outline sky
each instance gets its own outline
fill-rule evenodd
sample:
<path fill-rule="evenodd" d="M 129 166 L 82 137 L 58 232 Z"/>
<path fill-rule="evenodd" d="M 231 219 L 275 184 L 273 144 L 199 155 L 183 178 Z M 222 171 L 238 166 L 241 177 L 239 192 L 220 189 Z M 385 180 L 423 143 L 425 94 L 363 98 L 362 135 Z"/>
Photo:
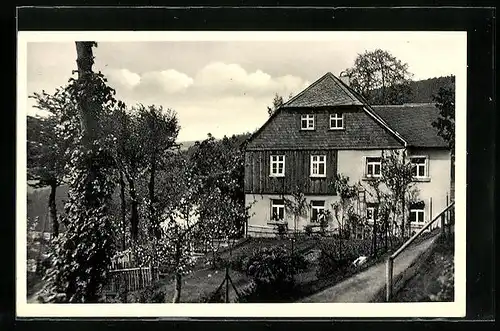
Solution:
<path fill-rule="evenodd" d="M 463 63 L 457 53 L 465 51 L 464 38 L 444 33 L 399 33 L 395 34 L 379 33 L 358 33 L 346 36 L 339 33 L 327 39 L 304 38 L 297 40 L 290 38 L 267 40 L 231 40 L 109 41 L 98 41 L 98 47 L 94 49 L 95 62 L 94 69 L 106 75 L 110 84 L 117 92 L 117 98 L 131 106 L 141 103 L 145 105 L 153 104 L 175 110 L 181 127 L 178 137 L 179 141 L 203 140 L 209 132 L 217 138 L 227 135 L 254 131 L 268 119 L 267 106 L 271 105 L 274 94 L 278 93 L 287 99 L 290 94 L 296 95 L 327 72 L 337 75 L 346 68 L 352 67 L 358 54 L 381 48 L 407 64 L 414 80 L 418 80 L 454 74 L 462 69 Z M 76 53 L 74 41 L 58 41 L 27 42 L 26 66 L 27 80 L 26 91 L 29 95 L 44 90 L 49 93 L 66 84 L 76 66 Z M 33 100 L 27 98 L 27 115 L 45 116 L 43 112 L 33 107 Z"/>

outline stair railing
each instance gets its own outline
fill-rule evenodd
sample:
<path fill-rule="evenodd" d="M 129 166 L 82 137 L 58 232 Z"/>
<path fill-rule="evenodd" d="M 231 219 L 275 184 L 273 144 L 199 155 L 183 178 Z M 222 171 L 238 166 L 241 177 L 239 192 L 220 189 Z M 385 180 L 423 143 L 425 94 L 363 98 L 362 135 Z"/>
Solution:
<path fill-rule="evenodd" d="M 393 272 L 394 260 L 426 230 L 435 222 L 440 219 L 441 235 L 446 236 L 446 227 L 449 226 L 449 232 L 451 233 L 451 208 L 454 206 L 455 202 L 453 201 L 442 211 L 432 220 L 427 223 L 414 235 L 407 241 L 395 252 L 387 259 L 386 266 L 386 302 L 390 301 L 392 297 L 393 287 Z"/>

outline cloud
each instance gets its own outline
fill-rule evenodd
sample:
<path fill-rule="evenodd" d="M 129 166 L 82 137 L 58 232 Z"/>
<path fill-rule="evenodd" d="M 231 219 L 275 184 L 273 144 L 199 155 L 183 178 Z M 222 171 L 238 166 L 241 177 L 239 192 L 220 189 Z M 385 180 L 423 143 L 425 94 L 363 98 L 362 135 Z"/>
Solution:
<path fill-rule="evenodd" d="M 141 80 L 141 76 L 135 73 L 130 71 L 127 69 L 123 69 L 119 70 L 119 72 L 120 77 L 121 75 L 122 81 L 123 83 L 128 86 L 133 87 L 139 84 Z"/>
<path fill-rule="evenodd" d="M 141 76 L 142 84 L 140 85 L 149 87 L 154 86 L 158 86 L 162 88 L 165 92 L 172 94 L 182 92 L 186 90 L 190 86 L 193 84 L 193 79 L 187 75 L 181 72 L 172 69 L 160 71 L 153 71 L 145 73 Z"/>
<path fill-rule="evenodd" d="M 253 72 L 246 71 L 243 67 L 238 64 L 228 64 L 221 62 L 212 62 L 204 67 L 195 75 L 193 87 L 200 89 L 209 89 L 225 95 L 270 95 L 277 93 L 281 95 L 298 92 L 304 87 L 305 81 L 298 76 L 288 75 L 273 77 L 269 74 L 259 69 Z"/>
<path fill-rule="evenodd" d="M 121 69 L 111 69 L 107 71 L 107 75 L 109 78 L 111 83 L 119 88 L 125 88 L 128 90 L 132 90 L 136 89 L 143 92 L 156 93 L 164 93 L 173 94 L 185 91 L 190 86 L 193 84 L 193 79 L 184 73 L 171 69 L 156 71 L 151 71 L 140 74 L 131 71 L 128 69 L 125 68 Z"/>

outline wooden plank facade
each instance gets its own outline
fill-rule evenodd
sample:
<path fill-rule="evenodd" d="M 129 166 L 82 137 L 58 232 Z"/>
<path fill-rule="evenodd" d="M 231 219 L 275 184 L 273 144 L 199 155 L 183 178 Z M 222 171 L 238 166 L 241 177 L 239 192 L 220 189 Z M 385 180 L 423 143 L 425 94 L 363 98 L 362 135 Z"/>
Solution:
<path fill-rule="evenodd" d="M 294 191 L 297 186 L 301 188 L 305 194 L 316 195 L 334 195 L 331 184 L 337 171 L 337 161 L 338 155 L 337 150 L 253 150 L 245 152 L 245 193 L 252 194 L 288 194 Z M 311 155 L 326 155 L 326 177 L 310 177 L 310 169 Z M 285 177 L 274 177 L 270 176 L 270 161 L 271 155 L 285 155 Z"/>

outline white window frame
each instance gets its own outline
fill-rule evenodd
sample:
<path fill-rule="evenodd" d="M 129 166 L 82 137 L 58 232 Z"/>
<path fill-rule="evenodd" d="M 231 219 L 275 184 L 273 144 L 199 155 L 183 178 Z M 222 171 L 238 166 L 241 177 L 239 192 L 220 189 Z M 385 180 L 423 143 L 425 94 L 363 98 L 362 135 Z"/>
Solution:
<path fill-rule="evenodd" d="M 421 225 L 425 224 L 425 207 L 421 207 L 423 208 L 411 208 L 410 211 L 410 218 L 411 220 L 411 215 L 412 213 L 416 213 L 415 218 L 416 221 L 411 221 L 411 224 L 416 224 Z M 422 214 L 422 222 L 418 221 L 418 215 Z"/>
<path fill-rule="evenodd" d="M 271 199 L 271 211 L 270 220 L 272 221 L 276 221 L 280 222 L 284 221 L 285 217 L 285 209 L 284 200 L 283 203 L 274 203 L 278 200 L 281 200 L 279 199 Z M 279 215 L 279 211 L 282 210 L 283 212 L 283 218 L 277 220 L 273 219 L 274 211 L 275 207 L 277 211 L 277 215 Z"/>
<path fill-rule="evenodd" d="M 325 210 L 325 201 L 323 200 L 312 200 L 310 206 L 311 204 L 311 213 L 310 222 L 316 224 L 316 223 L 319 224 L 320 222 L 320 220 L 318 219 L 314 221 L 313 219 L 314 211 L 315 209 L 317 212 L 317 216 L 322 210 L 323 214 Z M 314 202 L 321 202 L 324 204 L 321 206 L 316 206 L 315 207 Z"/>
<path fill-rule="evenodd" d="M 368 178 L 378 178 L 382 176 L 382 158 L 377 156 L 373 156 L 371 157 L 366 157 L 365 160 L 365 176 Z M 380 169 L 380 173 L 376 174 L 374 173 L 375 171 L 375 167 L 378 163 Z M 372 174 L 369 174 L 369 171 L 368 171 L 370 167 L 374 167 L 373 168 Z M 379 161 L 370 161 L 370 159 L 375 159 L 376 157 Z"/>
<path fill-rule="evenodd" d="M 303 114 L 305 115 L 301 115 L 301 130 L 314 130 L 315 128 L 315 118 L 314 114 Z M 306 124 L 306 127 L 303 126 L 304 120 Z"/>
<path fill-rule="evenodd" d="M 413 155 L 415 156 L 410 156 L 410 162 L 412 166 L 416 166 L 417 168 L 417 175 L 414 175 L 413 178 L 418 179 L 429 178 L 428 156 L 421 156 Z M 414 164 L 413 160 L 415 159 L 424 159 L 424 163 L 422 164 Z M 423 166 L 424 168 L 424 175 L 422 176 L 418 175 L 419 172 L 418 169 Z"/>
<path fill-rule="evenodd" d="M 366 218 L 368 223 L 373 223 L 375 220 L 375 215 L 376 207 L 372 206 L 366 208 Z M 372 218 L 368 218 L 368 212 L 370 211 L 372 215 Z"/>
<path fill-rule="evenodd" d="M 326 177 L 326 155 L 311 155 L 310 160 L 310 176 L 313 177 Z M 322 174 L 319 173 L 320 165 L 321 164 L 323 164 L 324 173 Z M 315 174 L 315 170 L 317 170 L 316 172 Z"/>
<path fill-rule="evenodd" d="M 339 130 L 344 129 L 344 114 L 342 113 L 332 113 L 334 114 L 330 114 L 330 129 L 333 130 Z M 341 121 L 342 126 L 338 126 L 339 121 Z M 335 126 L 332 126 L 332 120 L 335 124 Z"/>
<path fill-rule="evenodd" d="M 284 177 L 285 175 L 285 155 L 280 154 L 282 155 L 271 155 L 270 158 L 270 177 Z M 276 165 L 276 170 L 275 172 L 273 166 Z M 280 171 L 280 165 L 282 165 L 281 173 Z"/>

